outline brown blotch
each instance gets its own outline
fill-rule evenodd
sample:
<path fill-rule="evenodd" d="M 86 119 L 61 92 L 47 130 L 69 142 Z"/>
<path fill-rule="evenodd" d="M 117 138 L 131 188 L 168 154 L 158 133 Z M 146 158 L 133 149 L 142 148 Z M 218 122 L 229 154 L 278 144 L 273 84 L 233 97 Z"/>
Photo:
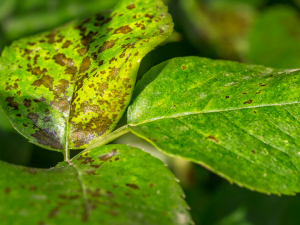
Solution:
<path fill-rule="evenodd" d="M 86 56 L 83 60 L 81 65 L 80 67 L 79 74 L 86 72 L 89 68 L 91 64 L 91 61 L 89 56 Z"/>
<path fill-rule="evenodd" d="M 66 54 L 60 53 L 57 54 L 52 57 L 52 58 L 55 62 L 56 63 L 62 66 L 66 66 L 71 67 L 73 66 L 73 62 L 71 58 L 68 58 L 64 55 Z"/>
<path fill-rule="evenodd" d="M 251 150 L 252 153 L 255 154 L 256 154 L 256 151 L 255 150 Z"/>
<path fill-rule="evenodd" d="M 152 182 L 149 186 L 149 187 L 153 187 L 154 185 Z"/>
<path fill-rule="evenodd" d="M 115 161 L 118 161 L 119 159 L 119 157 L 117 157 L 116 156 Z"/>
<path fill-rule="evenodd" d="M 96 170 L 91 170 L 89 171 L 85 171 L 85 173 L 87 173 L 89 175 L 97 175 Z"/>
<path fill-rule="evenodd" d="M 9 194 L 11 190 L 10 188 L 5 188 L 4 191 L 5 194 Z"/>
<path fill-rule="evenodd" d="M 228 96 L 226 96 L 226 99 L 230 97 Z"/>
<path fill-rule="evenodd" d="M 27 115 L 27 118 L 31 120 L 34 124 L 37 124 L 38 123 L 39 115 L 37 113 L 31 112 Z"/>
<path fill-rule="evenodd" d="M 113 198 L 114 196 L 114 194 L 112 192 L 108 191 L 106 191 L 106 193 L 109 198 Z"/>
<path fill-rule="evenodd" d="M 55 218 L 59 212 L 59 207 L 56 207 L 50 211 L 48 215 L 48 218 Z"/>
<path fill-rule="evenodd" d="M 182 67 L 183 71 L 184 70 L 187 68 L 184 64 Z"/>
<path fill-rule="evenodd" d="M 245 94 L 244 95 L 248 93 L 244 92 L 241 94 Z"/>
<path fill-rule="evenodd" d="M 50 121 L 51 120 L 50 117 L 44 117 L 43 120 L 45 123 Z"/>
<path fill-rule="evenodd" d="M 256 115 L 256 111 L 252 111 L 255 113 Z"/>
<path fill-rule="evenodd" d="M 18 105 L 19 107 L 19 103 L 18 102 L 14 102 L 14 97 L 8 97 L 4 100 L 9 103 L 6 105 L 12 108 L 12 111 L 19 110 Z"/>
<path fill-rule="evenodd" d="M 154 18 L 154 16 L 147 14 L 144 16 L 149 18 L 152 19 Z"/>
<path fill-rule="evenodd" d="M 21 117 L 21 114 L 16 114 L 17 117 Z"/>
<path fill-rule="evenodd" d="M 126 186 L 131 188 L 134 189 L 139 189 L 139 187 L 135 184 L 126 184 Z"/>
<path fill-rule="evenodd" d="M 130 10 L 134 8 L 135 8 L 135 4 L 131 4 L 126 7 L 126 8 Z"/>
<path fill-rule="evenodd" d="M 109 73 L 109 77 L 107 78 L 111 77 L 112 80 L 116 78 L 116 77 L 119 73 L 120 72 L 120 68 L 113 67 L 110 71 Z"/>
<path fill-rule="evenodd" d="M 113 149 L 110 153 L 99 156 L 99 158 L 100 160 L 105 162 L 110 159 L 117 153 L 117 149 Z"/>
<path fill-rule="evenodd" d="M 43 129 L 38 128 L 38 130 L 33 134 L 31 134 L 31 136 L 36 138 L 38 143 L 44 145 L 48 146 L 54 149 L 63 149 L 63 147 L 61 143 L 59 141 L 59 137 L 58 139 L 56 131 L 51 132 L 49 129 Z"/>
<path fill-rule="evenodd" d="M 97 52 L 100 53 L 108 49 L 113 47 L 115 44 L 115 42 L 119 39 L 114 39 L 116 40 L 105 41 L 101 47 L 100 46 Z"/>
<path fill-rule="evenodd" d="M 66 48 L 70 46 L 72 43 L 71 41 L 67 40 L 67 42 L 66 40 L 62 46 L 62 48 Z"/>
<path fill-rule="evenodd" d="M 115 29 L 115 30 L 112 34 L 112 35 L 116 34 L 120 34 L 121 33 L 126 34 L 132 31 L 132 29 L 128 26 L 130 25 L 125 25 L 127 26 L 123 26 L 119 28 Z"/>
<path fill-rule="evenodd" d="M 31 101 L 32 100 L 28 99 L 25 98 L 23 102 L 23 105 L 28 108 L 31 107 Z"/>
<path fill-rule="evenodd" d="M 266 86 L 266 84 L 260 83 L 258 84 L 261 86 Z"/>
<path fill-rule="evenodd" d="M 216 143 L 220 142 L 219 141 L 219 140 L 214 137 L 215 136 L 210 135 L 205 139 L 208 139 Z"/>
<path fill-rule="evenodd" d="M 251 100 L 249 100 L 243 103 L 244 104 L 250 104 L 254 101 Z"/>
<path fill-rule="evenodd" d="M 82 56 L 86 53 L 86 48 L 80 48 L 82 49 L 78 49 L 77 51 L 81 57 Z"/>
<path fill-rule="evenodd" d="M 162 29 L 160 29 L 160 33 L 164 33 L 164 30 Z"/>

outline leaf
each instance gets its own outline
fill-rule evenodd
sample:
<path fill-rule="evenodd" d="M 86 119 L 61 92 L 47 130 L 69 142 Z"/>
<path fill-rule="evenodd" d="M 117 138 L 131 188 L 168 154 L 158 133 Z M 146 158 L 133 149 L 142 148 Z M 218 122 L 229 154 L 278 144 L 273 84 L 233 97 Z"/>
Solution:
<path fill-rule="evenodd" d="M 137 85 L 128 112 L 129 129 L 134 133 L 150 142 L 162 151 L 170 155 L 183 157 L 204 166 L 230 181 L 254 190 L 266 193 L 293 194 L 300 191 L 299 179 L 300 175 L 300 153 L 299 149 L 300 119 L 299 101 L 300 97 L 299 85 L 300 81 L 300 70 L 282 70 L 227 61 L 221 61 L 195 57 L 173 59 L 152 68 Z"/>
<path fill-rule="evenodd" d="M 126 224 L 130 225 L 141 224 L 152 225 L 163 224 L 191 224 L 190 216 L 186 209 L 187 205 L 181 197 L 183 193 L 174 176 L 164 165 L 161 161 L 155 158 L 139 149 L 122 145 L 109 145 L 79 154 L 68 163 L 64 162 L 54 168 L 47 170 L 15 166 L 0 161 L 0 167 L 2 172 L 0 176 L 0 193 L 1 205 L 0 212 L 1 224 L 104 224 Z"/>
<path fill-rule="evenodd" d="M 49 149 L 64 152 L 67 156 L 69 148 L 73 149 L 84 148 L 90 144 L 94 138 L 108 134 L 113 129 L 125 110 L 129 102 L 140 62 L 144 55 L 168 37 L 172 31 L 173 24 L 170 15 L 166 12 L 166 8 L 161 1 L 124 0 L 119 3 L 109 15 L 103 15 L 98 14 L 88 20 L 71 22 L 67 25 L 52 31 L 16 41 L 9 47 L 5 49 L 0 60 L 0 77 L 1 106 L 16 129 L 33 143 Z"/>
<path fill-rule="evenodd" d="M 274 6 L 271 7 L 260 15 L 258 17 L 249 36 L 249 50 L 247 56 L 248 62 L 272 67 L 285 69 L 290 68 L 299 68 L 300 66 L 299 60 L 300 54 L 300 42 L 299 40 L 300 32 L 298 28 L 300 24 L 299 14 L 297 10 L 291 7 L 285 6 Z"/>

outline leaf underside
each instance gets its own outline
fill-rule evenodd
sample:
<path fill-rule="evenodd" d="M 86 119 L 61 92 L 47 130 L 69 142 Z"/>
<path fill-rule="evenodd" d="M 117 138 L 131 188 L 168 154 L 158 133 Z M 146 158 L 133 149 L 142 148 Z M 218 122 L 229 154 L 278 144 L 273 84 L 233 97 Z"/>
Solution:
<path fill-rule="evenodd" d="M 0 214 L 1 224 L 110 224 L 122 224 L 135 225 L 139 224 L 154 225 L 161 224 L 165 225 L 190 224 L 191 220 L 186 204 L 182 198 L 183 193 L 174 176 L 164 165 L 160 160 L 139 149 L 121 145 L 109 145 L 84 152 L 72 159 L 69 163 L 65 162 L 52 169 L 46 170 L 15 166 L 0 161 L 1 172 L 0 177 L 0 197 L 1 201 Z"/>
<path fill-rule="evenodd" d="M 5 49 L 0 60 L 0 96 L 1 106 L 16 129 L 33 143 L 52 150 L 61 151 L 84 148 L 90 144 L 94 138 L 108 134 L 113 129 L 125 110 L 130 100 L 139 65 L 143 56 L 168 37 L 172 31 L 173 24 L 171 17 L 161 1 L 123 0 L 108 14 L 98 14 L 88 19 L 81 21 L 75 21 L 52 31 L 15 41 L 11 46 Z"/>
<path fill-rule="evenodd" d="M 254 190 L 266 193 L 287 194 L 293 194 L 300 191 L 299 179 L 300 175 L 300 111 L 299 107 L 300 91 L 300 70 L 283 70 L 268 68 L 262 66 L 248 65 L 234 62 L 208 59 L 196 57 L 174 58 L 151 69 L 137 85 L 133 95 L 133 100 L 128 111 L 128 122 L 133 133 L 147 140 L 164 152 L 171 155 L 183 157 L 204 166 L 230 181 Z"/>

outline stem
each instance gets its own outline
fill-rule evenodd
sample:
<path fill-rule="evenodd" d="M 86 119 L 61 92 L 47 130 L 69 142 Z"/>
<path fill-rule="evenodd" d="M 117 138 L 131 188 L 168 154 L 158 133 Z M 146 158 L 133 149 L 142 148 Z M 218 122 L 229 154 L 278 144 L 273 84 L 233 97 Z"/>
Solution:
<path fill-rule="evenodd" d="M 69 161 L 70 159 L 70 150 L 68 148 L 68 141 L 66 144 L 64 155 L 64 161 Z"/>
<path fill-rule="evenodd" d="M 94 143 L 92 144 L 87 148 L 83 151 L 87 151 L 93 148 L 97 147 L 102 146 L 108 143 L 125 134 L 129 132 L 129 127 L 130 126 L 126 125 L 122 127 L 109 134 L 102 137 L 102 135 L 100 138 L 96 139 Z"/>

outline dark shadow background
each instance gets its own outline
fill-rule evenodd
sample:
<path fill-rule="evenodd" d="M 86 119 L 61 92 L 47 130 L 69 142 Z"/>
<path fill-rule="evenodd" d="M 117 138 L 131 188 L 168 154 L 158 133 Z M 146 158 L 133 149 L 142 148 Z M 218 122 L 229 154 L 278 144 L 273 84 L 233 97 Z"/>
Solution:
<path fill-rule="evenodd" d="M 189 56 L 193 55 L 218 59 L 225 59 L 280 68 L 300 68 L 300 0 L 164 0 L 168 3 L 175 25 L 175 31 L 170 38 L 146 56 L 142 61 L 138 76 L 138 79 L 153 66 L 174 57 Z M 300 196 L 269 196 L 247 190 L 231 184 L 198 165 L 179 159 L 171 159 L 156 151 L 147 143 L 133 135 L 128 134 L 114 142 L 133 145 L 154 153 L 158 157 L 169 164 L 169 167 L 180 180 L 186 195 L 186 200 L 191 208 L 191 213 L 196 224 L 215 225 L 300 225 L 300 217 L 298 210 L 300 206 Z M 118 0 L 21 0 L 0 0 L 0 52 L 14 40 L 23 37 L 53 28 L 75 18 L 82 17 L 111 8 Z M 0 111 L 0 159 L 12 163 L 31 167 L 48 168 L 54 166 L 63 159 L 63 154 L 46 150 L 31 144 L 13 129 L 4 114 Z M 120 125 L 126 123 L 125 117 L 120 121 Z M 80 151 L 72 151 L 73 156 Z"/>

